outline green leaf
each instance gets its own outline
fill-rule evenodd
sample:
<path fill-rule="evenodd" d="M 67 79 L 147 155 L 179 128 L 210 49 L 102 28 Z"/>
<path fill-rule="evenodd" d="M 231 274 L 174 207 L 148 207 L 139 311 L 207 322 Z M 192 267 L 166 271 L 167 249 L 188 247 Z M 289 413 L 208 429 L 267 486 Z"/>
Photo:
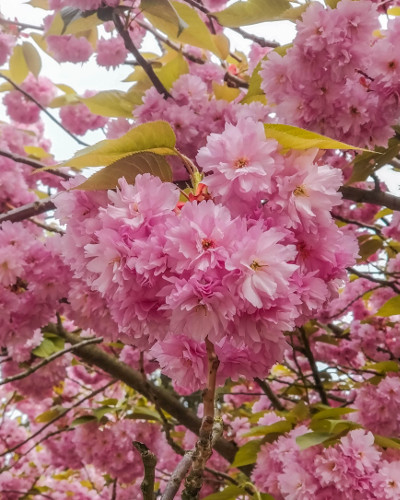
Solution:
<path fill-rule="evenodd" d="M 358 423 L 349 420 L 331 419 L 326 419 L 312 420 L 310 424 L 310 427 L 313 431 L 325 433 L 329 433 L 333 437 L 338 434 L 354 429 L 361 427 Z"/>
<path fill-rule="evenodd" d="M 101 420 L 103 416 L 104 416 L 108 413 L 115 413 L 117 408 L 109 406 L 105 405 L 107 406 L 102 406 L 98 408 L 94 409 L 93 408 L 93 413 L 99 422 Z"/>
<path fill-rule="evenodd" d="M 226 84 L 220 85 L 213 81 L 212 86 L 215 98 L 218 100 L 225 100 L 229 102 L 233 101 L 235 99 L 239 96 L 241 92 L 240 89 L 236 88 L 230 87 Z"/>
<path fill-rule="evenodd" d="M 300 449 L 303 450 L 308 448 L 322 443 L 332 438 L 332 434 L 325 432 L 312 432 L 296 437 L 296 442 Z"/>
<path fill-rule="evenodd" d="M 264 124 L 265 134 L 267 138 L 271 138 L 277 140 L 284 149 L 291 149 L 304 150 L 312 148 L 327 149 L 358 150 L 362 149 L 327 137 L 304 129 L 293 126 L 280 124 Z"/>
<path fill-rule="evenodd" d="M 42 358 L 46 358 L 55 353 L 63 349 L 64 347 L 64 339 L 58 339 L 62 342 L 58 342 L 54 339 L 44 338 L 39 346 L 32 350 L 32 353 L 36 356 Z"/>
<path fill-rule="evenodd" d="M 89 109 L 92 113 L 103 116 L 110 117 L 119 117 L 132 118 L 133 103 L 128 98 L 125 92 L 117 90 L 109 90 L 105 91 L 101 91 L 90 97 L 79 98 L 79 101 L 83 102 Z"/>
<path fill-rule="evenodd" d="M 23 49 L 21 45 L 16 45 L 13 50 L 13 52 L 9 60 L 9 64 L 10 76 L 13 81 L 18 84 L 22 83 L 29 74 L 29 68 L 25 58 Z"/>
<path fill-rule="evenodd" d="M 139 125 L 128 132 L 118 139 L 104 140 L 92 146 L 87 147 L 77 152 L 72 159 L 66 161 L 58 166 L 63 166 L 67 165 L 72 167 L 81 168 L 92 166 L 106 166 L 134 153 L 147 151 L 163 155 L 168 155 L 175 154 L 174 149 L 176 141 L 175 135 L 170 125 L 164 121 L 155 121 Z"/>
<path fill-rule="evenodd" d="M 292 7 L 291 6 L 288 0 L 248 0 L 246 1 L 239 1 L 218 12 L 213 12 L 212 15 L 216 17 L 218 21 L 222 26 L 231 27 L 231 28 L 250 25 L 273 20 L 282 19 L 281 15 Z"/>
<path fill-rule="evenodd" d="M 376 316 L 387 317 L 400 314 L 400 295 L 396 295 L 390 299 L 377 311 Z"/>
<path fill-rule="evenodd" d="M 161 418 L 158 412 L 157 411 L 147 407 L 143 406 L 144 407 L 137 407 L 133 410 L 134 411 L 125 417 L 129 419 L 148 420 L 161 422 Z"/>
<path fill-rule="evenodd" d="M 97 420 L 96 416 L 92 415 L 84 415 L 82 416 L 77 418 L 72 421 L 70 425 L 73 427 L 76 426 L 88 423 L 88 422 L 97 421 Z"/>
<path fill-rule="evenodd" d="M 50 10 L 49 7 L 49 0 L 31 0 L 28 2 L 32 7 L 39 8 L 40 8 L 44 10 Z"/>
<path fill-rule="evenodd" d="M 27 42 L 23 42 L 22 46 L 22 50 L 25 60 L 27 66 L 29 70 L 36 78 L 39 74 L 41 69 L 41 59 L 39 54 L 35 47 L 31 43 Z"/>
<path fill-rule="evenodd" d="M 375 444 L 380 446 L 384 448 L 389 448 L 400 449 L 400 439 L 390 438 L 378 435 L 374 435 L 375 440 Z"/>
<path fill-rule="evenodd" d="M 357 262 L 360 263 L 367 260 L 370 257 L 375 254 L 378 250 L 382 248 L 383 244 L 383 239 L 377 236 L 378 235 L 374 235 L 363 241 L 359 249 L 360 260 L 359 258 Z"/>
<path fill-rule="evenodd" d="M 261 66 L 261 62 L 259 62 L 253 72 L 250 78 L 249 83 L 249 87 L 246 95 L 240 102 L 243 104 L 247 104 L 254 101 L 259 101 L 265 104 L 267 101 L 264 92 L 261 88 L 262 79 L 259 73 Z"/>
<path fill-rule="evenodd" d="M 99 171 L 94 174 L 82 184 L 74 189 L 87 190 L 98 190 L 115 189 L 118 185 L 118 181 L 121 177 L 125 177 L 126 181 L 130 184 L 134 184 L 136 176 L 139 174 L 149 173 L 160 178 L 163 182 L 172 182 L 172 171 L 167 161 L 162 156 L 152 153 L 145 152 L 133 154 L 120 159 Z"/>
<path fill-rule="evenodd" d="M 352 184 L 352 183 L 366 180 L 370 174 L 389 163 L 392 159 L 398 155 L 400 151 L 400 140 L 395 136 L 388 140 L 388 148 L 380 147 L 376 147 L 374 151 L 366 151 L 356 156 L 352 163 L 353 165 L 353 171 L 350 178 L 346 184 Z"/>
<path fill-rule="evenodd" d="M 282 434 L 288 432 L 292 429 L 292 425 L 288 421 L 284 420 L 283 421 L 279 421 L 270 425 L 261 426 L 255 427 L 245 434 L 244 433 L 244 437 L 257 436 L 264 436 L 268 434 L 275 433 Z"/>
<path fill-rule="evenodd" d="M 400 16 L 400 7 L 396 6 L 388 9 L 387 14 L 389 15 L 396 16 Z"/>
<path fill-rule="evenodd" d="M 189 72 L 189 67 L 187 61 L 181 54 L 177 53 L 176 57 L 175 57 L 164 65 L 159 69 L 155 71 L 157 75 L 161 82 L 167 90 L 170 90 L 173 84 L 180 76 Z"/>
<path fill-rule="evenodd" d="M 259 452 L 261 444 L 264 442 L 260 439 L 258 440 L 253 440 L 246 443 L 240 447 L 236 454 L 233 462 L 231 467 L 239 467 L 252 464 L 256 462 L 258 452 Z"/>
<path fill-rule="evenodd" d="M 184 29 L 188 27 L 187 23 L 179 16 L 176 10 L 172 4 L 167 0 L 141 0 L 141 10 L 145 16 L 148 14 L 156 18 L 159 18 L 163 21 L 175 27 L 177 37 L 181 34 Z"/>
<path fill-rule="evenodd" d="M 245 494 L 245 490 L 242 488 L 238 486 L 234 485 L 230 485 L 225 488 L 221 491 L 212 494 L 207 496 L 208 497 L 203 498 L 203 500 L 236 500 L 241 497 L 240 496 Z"/>
<path fill-rule="evenodd" d="M 344 408 L 338 407 L 336 408 L 332 408 L 320 411 L 314 415 L 313 414 L 312 420 L 314 421 L 324 419 L 336 418 L 342 415 L 343 415 L 357 411 L 356 409 L 348 408 Z"/>
<path fill-rule="evenodd" d="M 399 366 L 397 362 L 393 360 L 388 360 L 390 361 L 386 361 L 375 363 L 367 363 L 365 368 L 377 371 L 379 373 L 395 372 L 399 372 Z"/>
<path fill-rule="evenodd" d="M 36 417 L 35 420 L 38 423 L 46 423 L 51 421 L 59 416 L 65 409 L 61 407 L 56 407 L 54 408 L 46 411 Z"/>

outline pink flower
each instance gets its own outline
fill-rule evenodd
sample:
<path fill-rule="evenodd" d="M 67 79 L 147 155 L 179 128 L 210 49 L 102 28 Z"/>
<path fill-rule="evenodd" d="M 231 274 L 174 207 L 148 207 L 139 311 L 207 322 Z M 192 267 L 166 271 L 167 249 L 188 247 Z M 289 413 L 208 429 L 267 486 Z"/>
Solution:
<path fill-rule="evenodd" d="M 119 36 L 108 39 L 101 38 L 97 43 L 97 55 L 96 59 L 99 66 L 104 66 L 108 69 L 111 68 L 115 68 L 124 62 L 127 56 L 128 52 L 125 47 L 123 39 Z"/>
<path fill-rule="evenodd" d="M 78 38 L 72 35 L 61 35 L 63 36 L 49 35 L 46 39 L 49 49 L 52 53 L 53 57 L 59 62 L 70 62 L 75 63 L 87 61 L 93 52 L 93 49 L 89 41 L 84 37 L 80 37 Z"/>

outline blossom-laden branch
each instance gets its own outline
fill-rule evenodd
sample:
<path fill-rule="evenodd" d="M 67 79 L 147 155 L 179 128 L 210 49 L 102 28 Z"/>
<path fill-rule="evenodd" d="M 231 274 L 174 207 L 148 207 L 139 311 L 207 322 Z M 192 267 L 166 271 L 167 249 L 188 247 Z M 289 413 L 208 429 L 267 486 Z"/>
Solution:
<path fill-rule="evenodd" d="M 84 340 L 76 345 L 72 345 L 55 353 L 44 359 L 39 363 L 33 366 L 25 371 L 1 380 L 0 381 L 0 385 L 2 385 L 22 379 L 32 374 L 41 368 L 67 353 L 75 350 L 80 347 L 96 343 L 100 343 L 104 340 L 100 337 L 91 338 Z"/>
<path fill-rule="evenodd" d="M 27 92 L 14 82 L 13 80 L 1 73 L 0 72 L 0 77 L 4 79 L 8 82 L 17 90 L 22 94 L 29 100 L 31 101 L 43 111 L 53 122 L 65 132 L 73 139 L 79 144 L 83 146 L 88 146 L 90 145 L 81 140 L 72 133 L 66 128 L 62 124 L 62 123 L 55 118 L 40 102 Z"/>
<path fill-rule="evenodd" d="M 119 16 L 117 12 L 113 12 L 113 20 L 116 28 L 123 40 L 126 48 L 134 56 L 136 60 L 144 70 L 158 92 L 166 98 L 172 97 L 168 90 L 164 86 L 156 74 L 151 64 L 147 62 L 145 58 L 141 55 L 139 51 L 134 44 L 131 38 L 127 29 L 125 29 Z"/>
<path fill-rule="evenodd" d="M 141 484 L 141 489 L 143 497 L 143 500 L 154 500 L 155 469 L 157 462 L 157 458 L 143 443 L 136 441 L 131 442 L 141 456 L 144 468 L 144 478 Z"/>
<path fill-rule="evenodd" d="M 79 356 L 83 361 L 94 364 L 103 371 L 125 383 L 136 391 L 142 394 L 150 401 L 155 396 L 160 407 L 188 429 L 199 435 L 201 424 L 201 420 L 191 411 L 186 408 L 166 389 L 159 387 L 148 381 L 144 380 L 141 373 L 103 351 L 99 347 L 92 345 L 87 345 L 75 349 L 75 355 Z M 236 453 L 237 449 L 235 444 L 222 438 L 216 439 L 214 447 L 218 453 L 231 463 Z M 70 343 L 75 345 L 82 340 L 79 336 L 56 327 L 52 328 L 49 325 L 47 330 L 56 333 Z M 151 394 L 148 386 L 151 385 Z"/>
<path fill-rule="evenodd" d="M 37 161 L 23 156 L 12 153 L 8 151 L 0 150 L 0 156 L 8 158 L 18 163 L 22 163 L 30 166 L 35 169 L 50 168 L 43 163 Z M 65 173 L 58 170 L 47 169 L 47 172 L 62 178 L 65 180 L 69 180 L 71 177 L 70 175 Z"/>

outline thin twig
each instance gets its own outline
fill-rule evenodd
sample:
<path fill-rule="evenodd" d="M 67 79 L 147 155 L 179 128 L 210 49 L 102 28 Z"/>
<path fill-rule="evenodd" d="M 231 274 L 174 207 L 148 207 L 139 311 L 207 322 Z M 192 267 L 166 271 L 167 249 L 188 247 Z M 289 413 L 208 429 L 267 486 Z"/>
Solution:
<path fill-rule="evenodd" d="M 255 380 L 255 381 L 264 392 L 272 404 L 273 407 L 279 411 L 283 411 L 286 409 L 272 390 L 270 386 L 266 381 L 257 377 L 253 379 Z"/>
<path fill-rule="evenodd" d="M 47 358 L 43 359 L 40 363 L 37 364 L 25 371 L 12 376 L 6 378 L 0 381 L 0 386 L 12 382 L 22 379 L 30 375 L 53 361 L 59 357 L 80 347 L 96 343 L 101 343 L 103 340 L 103 338 L 91 338 L 82 341 L 78 344 L 70 346 L 64 349 L 53 354 Z"/>
<path fill-rule="evenodd" d="M 49 174 L 55 175 L 64 179 L 69 180 L 71 176 L 58 170 L 53 170 L 48 166 L 38 161 L 19 155 L 12 153 L 8 151 L 0 150 L 0 155 L 10 159 L 16 162 L 25 164 L 37 169 L 47 168 L 46 172 L 51 173 Z"/>
<path fill-rule="evenodd" d="M 45 31 L 43 26 L 38 26 L 25 23 L 18 22 L 5 19 L 0 19 L 0 25 L 11 25 L 16 26 L 22 29 L 33 29 L 41 31 Z"/>
<path fill-rule="evenodd" d="M 72 133 L 66 128 L 62 124 L 62 123 L 55 118 L 48 110 L 31 95 L 24 90 L 11 79 L 0 72 L 0 77 L 4 79 L 10 83 L 13 87 L 21 93 L 28 99 L 36 104 L 50 119 L 80 145 L 85 146 L 89 146 L 88 144 L 81 140 Z"/>
<path fill-rule="evenodd" d="M 164 86 L 154 71 L 153 67 L 146 60 L 141 54 L 134 44 L 130 36 L 128 31 L 125 29 L 117 12 L 113 12 L 113 20 L 116 28 L 118 32 L 124 41 L 125 46 L 128 51 L 131 52 L 137 61 L 142 67 L 158 92 L 166 98 L 172 97 L 171 95 Z"/>
<path fill-rule="evenodd" d="M 377 283 L 383 286 L 386 286 L 392 289 L 395 293 L 400 293 L 400 288 L 398 288 L 394 282 L 389 281 L 377 278 L 374 277 L 368 274 L 361 272 L 354 268 L 350 267 L 347 270 L 358 277 L 366 279 L 372 282 Z"/>

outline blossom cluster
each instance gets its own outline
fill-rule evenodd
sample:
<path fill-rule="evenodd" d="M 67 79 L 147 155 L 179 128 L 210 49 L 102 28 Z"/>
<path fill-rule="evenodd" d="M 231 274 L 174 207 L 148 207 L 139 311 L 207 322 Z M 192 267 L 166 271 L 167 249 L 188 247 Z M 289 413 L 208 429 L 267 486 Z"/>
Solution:
<path fill-rule="evenodd" d="M 393 132 L 391 127 L 400 117 L 398 101 L 400 63 L 396 54 L 395 42 L 398 38 L 400 20 L 390 21 L 386 31 L 376 36 L 379 26 L 378 13 L 374 3 L 364 0 L 357 2 L 343 0 L 333 9 L 324 7 L 319 3 L 312 4 L 297 23 L 297 35 L 286 55 L 282 56 L 275 52 L 269 53 L 262 66 L 262 87 L 269 101 L 275 103 L 278 116 L 287 123 L 313 130 L 358 146 L 386 145 Z"/>
<path fill-rule="evenodd" d="M 63 247 L 64 257 L 78 277 L 104 300 L 118 329 L 110 332 L 108 336 L 150 351 L 179 386 L 190 383 L 188 389 L 196 389 L 204 383 L 206 371 L 205 339 L 212 342 L 221 361 L 220 372 L 221 381 L 228 377 L 248 376 L 256 370 L 259 377 L 265 375 L 272 364 L 281 358 L 285 344 L 283 332 L 300 324 L 334 295 L 345 274 L 345 267 L 352 263 L 357 250 L 354 240 L 341 232 L 333 222 L 328 211 L 341 200 L 337 190 L 341 181 L 340 172 L 317 162 L 316 151 L 282 153 L 277 142 L 265 138 L 263 124 L 244 118 L 235 126 L 228 124 L 222 134 L 211 134 L 196 159 L 205 176 L 201 194 L 182 204 L 178 187 L 147 174 L 138 175 L 133 186 L 121 178 L 117 192 L 99 193 L 68 191 L 56 197 L 57 215 L 67 226 Z M 186 375 L 189 368 L 195 373 L 189 381 Z"/>

